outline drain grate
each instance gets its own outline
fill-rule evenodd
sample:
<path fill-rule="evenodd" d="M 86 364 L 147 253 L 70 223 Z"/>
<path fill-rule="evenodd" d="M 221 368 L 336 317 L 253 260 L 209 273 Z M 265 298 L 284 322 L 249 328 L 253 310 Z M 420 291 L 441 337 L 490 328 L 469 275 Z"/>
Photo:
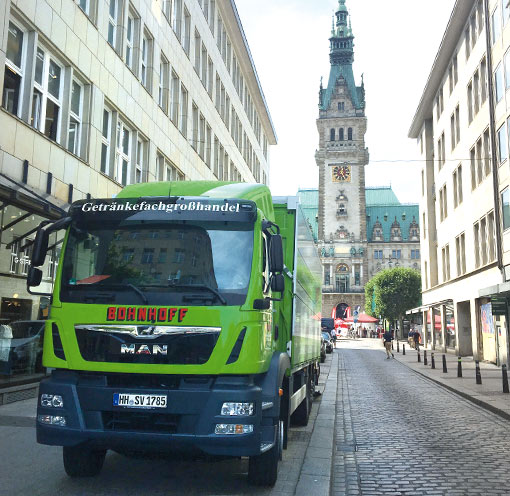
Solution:
<path fill-rule="evenodd" d="M 358 445 L 354 443 L 354 444 L 348 443 L 350 444 L 345 443 L 343 444 L 337 444 L 337 448 L 336 446 L 337 451 L 348 452 L 357 452 L 358 450 Z"/>

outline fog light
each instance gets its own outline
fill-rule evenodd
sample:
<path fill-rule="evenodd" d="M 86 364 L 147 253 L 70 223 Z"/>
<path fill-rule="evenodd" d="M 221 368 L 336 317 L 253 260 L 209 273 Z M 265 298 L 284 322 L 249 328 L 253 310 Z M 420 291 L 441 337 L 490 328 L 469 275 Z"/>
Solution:
<path fill-rule="evenodd" d="M 215 434 L 225 434 L 229 435 L 236 434 L 245 434 L 253 432 L 253 425 L 235 424 L 217 424 L 215 428 Z"/>
<path fill-rule="evenodd" d="M 44 424 L 60 426 L 64 427 L 65 425 L 66 427 L 66 417 L 62 416 L 44 415 L 38 415 L 38 421 Z"/>
<path fill-rule="evenodd" d="M 63 403 L 63 399 L 61 395 L 43 394 L 41 396 L 41 406 L 46 407 L 63 408 L 64 404 Z"/>
<path fill-rule="evenodd" d="M 254 403 L 250 402 L 226 402 L 222 404 L 221 413 L 222 416 L 250 416 L 254 414 Z"/>

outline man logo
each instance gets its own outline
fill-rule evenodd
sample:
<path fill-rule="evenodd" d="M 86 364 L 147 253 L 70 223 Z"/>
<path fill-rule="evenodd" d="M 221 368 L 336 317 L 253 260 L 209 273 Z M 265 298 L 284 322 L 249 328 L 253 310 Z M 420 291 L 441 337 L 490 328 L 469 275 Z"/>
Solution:
<path fill-rule="evenodd" d="M 136 354 L 145 355 L 167 355 L 168 349 L 168 345 L 159 345 L 137 344 L 121 344 L 120 354 L 127 354 L 138 355 Z"/>
<path fill-rule="evenodd" d="M 148 326 L 150 327 L 143 328 L 139 328 L 138 331 L 138 336 L 151 336 L 154 334 L 155 328 L 154 326 Z"/>

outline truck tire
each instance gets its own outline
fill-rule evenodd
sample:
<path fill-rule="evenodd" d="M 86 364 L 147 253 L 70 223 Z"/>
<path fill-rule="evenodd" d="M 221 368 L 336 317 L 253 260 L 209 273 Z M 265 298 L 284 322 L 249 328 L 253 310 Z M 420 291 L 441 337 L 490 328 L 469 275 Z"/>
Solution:
<path fill-rule="evenodd" d="M 304 398 L 293 413 L 291 417 L 292 424 L 298 426 L 306 426 L 308 422 L 313 400 L 313 395 L 314 387 L 312 384 L 313 379 L 312 374 L 308 371 L 306 379 L 306 393 Z"/>
<path fill-rule="evenodd" d="M 102 468 L 106 454 L 106 450 L 94 450 L 78 445 L 79 446 L 63 447 L 63 461 L 65 470 L 68 476 L 73 477 L 91 477 L 99 474 Z"/>
<path fill-rule="evenodd" d="M 283 435 L 283 421 L 279 419 L 277 426 L 276 441 L 272 448 L 265 452 L 259 455 L 253 456 L 249 458 L 248 475 L 248 480 L 252 485 L 273 487 L 277 481 L 278 463 L 282 457 Z"/>

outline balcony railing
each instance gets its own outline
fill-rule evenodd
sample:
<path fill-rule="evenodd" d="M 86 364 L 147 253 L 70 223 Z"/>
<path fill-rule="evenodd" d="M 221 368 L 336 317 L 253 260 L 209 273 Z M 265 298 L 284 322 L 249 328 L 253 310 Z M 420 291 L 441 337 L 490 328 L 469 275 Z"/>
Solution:
<path fill-rule="evenodd" d="M 340 294 L 361 294 L 365 292 L 364 289 L 354 288 L 339 288 L 323 287 L 322 289 L 322 293 L 335 294 L 333 293 Z"/>

